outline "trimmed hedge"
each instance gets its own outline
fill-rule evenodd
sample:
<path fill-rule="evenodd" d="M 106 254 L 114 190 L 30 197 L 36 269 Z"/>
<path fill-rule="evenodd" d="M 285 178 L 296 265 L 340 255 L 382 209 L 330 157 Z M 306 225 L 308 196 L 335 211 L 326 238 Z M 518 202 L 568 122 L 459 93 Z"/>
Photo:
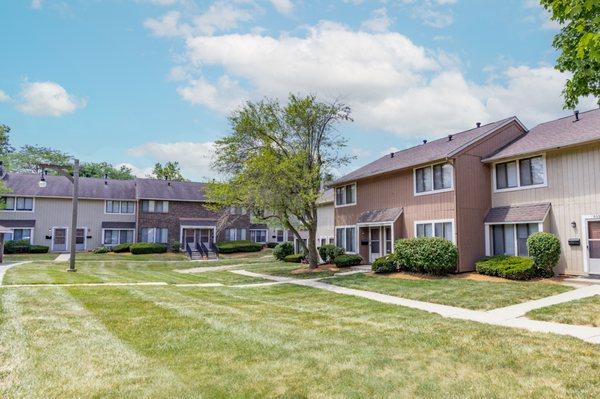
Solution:
<path fill-rule="evenodd" d="M 392 255 L 389 255 L 378 258 L 373 262 L 371 267 L 373 272 L 378 273 L 391 273 L 397 271 L 396 258 Z"/>
<path fill-rule="evenodd" d="M 95 249 L 93 251 L 94 254 L 103 254 L 111 252 L 109 251 L 111 250 L 107 247 L 102 246 Z"/>
<path fill-rule="evenodd" d="M 283 259 L 285 263 L 286 262 L 293 263 L 298 263 L 302 262 L 303 259 L 304 261 L 305 255 L 303 254 L 293 254 L 287 256 Z"/>
<path fill-rule="evenodd" d="M 112 247 L 112 251 L 116 253 L 123 253 L 130 252 L 130 248 L 133 243 L 121 243 L 123 244 L 114 245 L 116 246 Z"/>
<path fill-rule="evenodd" d="M 532 258 L 524 257 L 500 255 L 492 257 L 484 258 L 476 263 L 476 271 L 481 274 L 500 277 L 513 280 L 527 280 L 536 277 L 537 272 Z"/>
<path fill-rule="evenodd" d="M 271 249 L 275 248 L 278 244 L 277 242 L 269 242 L 265 244 L 267 245 L 266 246 Z"/>
<path fill-rule="evenodd" d="M 228 253 L 249 252 L 257 252 L 262 249 L 262 245 L 248 240 L 237 240 L 233 241 L 227 241 L 218 243 L 217 246 L 219 253 L 230 254 Z"/>
<path fill-rule="evenodd" d="M 40 245 L 31 245 L 29 251 L 29 253 L 35 254 L 40 253 L 47 253 L 49 252 L 49 248 L 48 246 Z"/>
<path fill-rule="evenodd" d="M 458 259 L 458 251 L 456 245 L 446 239 L 435 237 L 421 237 L 417 238 L 403 239 L 396 241 L 394 254 L 398 266 L 400 270 L 437 275 L 441 275 L 455 272 Z"/>
<path fill-rule="evenodd" d="M 327 244 L 318 248 L 319 254 L 323 262 L 330 263 L 338 256 L 342 255 L 345 253 L 344 249 L 336 246 L 332 244 Z"/>
<path fill-rule="evenodd" d="M 28 240 L 11 240 L 5 242 L 4 249 L 4 253 L 7 254 L 28 253 L 30 251 L 31 245 Z"/>
<path fill-rule="evenodd" d="M 283 260 L 288 256 L 294 254 L 294 251 L 293 244 L 289 242 L 284 242 L 279 244 L 274 248 L 273 255 L 277 260 Z"/>
<path fill-rule="evenodd" d="M 537 275 L 544 277 L 552 277 L 554 274 L 554 268 L 557 264 L 559 260 L 561 252 L 560 240 L 552 234 L 544 232 L 533 233 L 528 239 L 527 243 L 529 254 L 533 259 Z"/>
<path fill-rule="evenodd" d="M 352 266 L 359 265 L 363 262 L 363 258 L 359 255 L 351 254 L 344 254 L 338 256 L 333 260 L 334 264 L 338 267 L 347 267 Z"/>
<path fill-rule="evenodd" d="M 142 254 L 165 253 L 167 252 L 167 245 L 160 243 L 135 243 L 130 246 L 130 252 L 135 255 Z"/>

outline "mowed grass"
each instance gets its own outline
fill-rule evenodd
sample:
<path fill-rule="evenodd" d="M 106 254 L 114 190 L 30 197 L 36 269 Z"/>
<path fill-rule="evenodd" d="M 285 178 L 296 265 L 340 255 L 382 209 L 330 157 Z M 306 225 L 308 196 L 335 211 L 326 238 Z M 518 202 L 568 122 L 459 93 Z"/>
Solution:
<path fill-rule="evenodd" d="M 157 287 L 52 287 L 0 288 L 0 396 L 10 398 L 150 397 L 155 398 L 237 397 L 242 398 L 360 397 L 493 398 L 587 398 L 600 396 L 600 347 L 571 338 L 448 319 L 420 311 L 298 286 L 280 285 L 253 289 Z"/>
<path fill-rule="evenodd" d="M 515 282 L 511 281 L 501 282 L 477 281 L 453 278 L 444 278 L 413 280 L 394 278 L 377 275 L 359 275 L 341 276 L 326 280 L 327 283 L 346 287 L 366 290 L 405 298 L 459 307 L 477 310 L 488 310 L 549 296 L 572 290 L 574 288 L 563 285 L 536 281 L 530 282 Z"/>
<path fill-rule="evenodd" d="M 329 270 L 323 270 L 311 272 L 294 273 L 295 270 L 300 269 L 306 269 L 308 265 L 304 265 L 297 263 L 290 263 L 277 261 L 266 263 L 257 263 L 249 264 L 243 268 L 252 272 L 277 276 L 296 278 L 321 278 L 333 276 L 333 272 Z"/>
<path fill-rule="evenodd" d="M 568 324 L 593 326 L 600 327 L 600 295 L 596 295 L 591 297 L 546 307 L 534 310 L 526 314 L 526 317 L 533 319 L 545 321 L 549 321 Z"/>

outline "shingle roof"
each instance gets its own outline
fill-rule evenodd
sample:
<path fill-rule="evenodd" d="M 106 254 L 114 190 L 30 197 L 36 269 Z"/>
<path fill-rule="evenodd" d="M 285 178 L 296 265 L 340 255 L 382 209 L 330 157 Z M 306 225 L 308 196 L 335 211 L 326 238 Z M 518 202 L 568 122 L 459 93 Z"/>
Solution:
<path fill-rule="evenodd" d="M 20 228 L 35 227 L 36 220 L 0 220 L 0 225 L 1 225 L 7 228 Z"/>
<path fill-rule="evenodd" d="M 396 221 L 401 214 L 403 210 L 402 208 L 384 208 L 386 209 L 372 210 L 366 211 L 361 214 L 358 219 L 358 224 L 369 223 L 377 223 L 392 222 Z"/>
<path fill-rule="evenodd" d="M 140 199 L 176 200 L 187 201 L 204 201 L 204 196 L 203 190 L 204 188 L 204 183 L 192 182 L 181 182 L 161 180 L 151 179 L 136 179 L 136 187 L 137 197 Z"/>
<path fill-rule="evenodd" d="M 492 208 L 488 213 L 485 219 L 485 223 L 507 223 L 530 222 L 543 222 L 545 219 L 550 209 L 551 205 L 550 203 L 541 203 L 537 204 L 532 204 L 508 206 Z"/>
<path fill-rule="evenodd" d="M 137 223 L 133 222 L 128 222 L 108 221 L 104 221 L 100 226 L 104 229 L 135 229 Z"/>
<path fill-rule="evenodd" d="M 49 175 L 45 177 L 47 185 L 43 188 L 39 187 L 40 175 L 34 174 L 29 174 L 7 173 L 2 179 L 8 188 L 12 189 L 12 194 L 39 197 L 72 197 L 73 193 L 73 185 L 66 177 Z M 135 200 L 135 188 L 133 180 L 108 180 L 92 178 L 80 178 L 79 183 L 79 198 L 107 199 L 118 199 Z"/>
<path fill-rule="evenodd" d="M 332 189 L 326 189 L 317 200 L 317 205 L 327 204 L 329 203 L 333 203 L 334 199 L 334 190 Z"/>
<path fill-rule="evenodd" d="M 251 223 L 249 229 L 255 230 L 262 229 L 268 229 L 268 227 L 266 223 Z"/>
<path fill-rule="evenodd" d="M 474 142 L 492 133 L 499 128 L 514 120 L 518 121 L 517 117 L 511 117 L 472 129 L 454 134 L 452 134 L 452 140 L 447 136 L 427 143 L 393 153 L 393 157 L 389 154 L 346 175 L 338 179 L 331 184 L 333 186 L 397 170 L 405 169 L 410 167 L 443 159 L 453 156 Z"/>
<path fill-rule="evenodd" d="M 11 233 L 12 231 L 12 230 L 4 226 L 0 225 L 0 234 Z"/>
<path fill-rule="evenodd" d="M 484 162 L 526 154 L 538 152 L 600 140 L 600 109 L 595 109 L 590 111 L 579 113 L 579 121 L 575 121 L 575 116 L 573 115 L 537 125 L 526 134 L 514 142 L 503 148 L 493 155 L 485 159 Z"/>
<path fill-rule="evenodd" d="M 217 225 L 217 220 L 211 219 L 198 219 L 180 218 L 179 220 L 181 225 L 187 226 L 200 227 L 213 227 Z"/>

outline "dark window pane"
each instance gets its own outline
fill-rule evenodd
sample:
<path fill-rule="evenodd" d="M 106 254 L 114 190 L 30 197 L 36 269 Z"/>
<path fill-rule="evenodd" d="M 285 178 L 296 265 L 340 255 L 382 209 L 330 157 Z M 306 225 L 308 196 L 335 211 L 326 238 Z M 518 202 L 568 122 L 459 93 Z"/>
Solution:
<path fill-rule="evenodd" d="M 520 176 L 521 187 L 522 186 L 529 186 L 533 184 L 533 180 L 531 170 L 531 160 L 529 159 L 524 159 L 519 162 Z"/>
<path fill-rule="evenodd" d="M 600 259 L 600 241 L 589 241 L 589 257 L 592 259 Z"/>
<path fill-rule="evenodd" d="M 434 190 L 439 190 L 444 188 L 443 175 L 442 165 L 435 165 L 433 168 L 433 172 Z"/>
<path fill-rule="evenodd" d="M 588 224 L 588 235 L 589 239 L 600 239 L 600 221 L 589 221 Z"/>
<path fill-rule="evenodd" d="M 447 163 L 442 166 L 443 186 L 444 190 L 452 187 L 453 177 L 453 167 L 451 164 Z"/>
<path fill-rule="evenodd" d="M 493 255 L 500 255 L 504 254 L 504 227 L 501 225 L 495 225 L 492 227 Z"/>
<path fill-rule="evenodd" d="M 343 203 L 343 192 L 342 188 L 336 188 L 336 204 L 338 205 L 342 205 Z"/>
<path fill-rule="evenodd" d="M 496 165 L 496 185 L 497 189 L 502 189 L 507 188 L 506 166 L 506 164 L 500 164 Z"/>
<path fill-rule="evenodd" d="M 535 157 L 530 159 L 531 165 L 532 184 L 543 184 L 545 179 L 544 176 L 545 172 L 544 171 L 543 157 L 539 156 L 540 157 Z"/>
<path fill-rule="evenodd" d="M 354 199 L 354 185 L 349 185 L 347 186 L 346 187 L 346 204 L 351 204 L 355 202 Z"/>
<path fill-rule="evenodd" d="M 520 256 L 528 256 L 527 241 L 530 233 L 527 224 L 518 224 L 517 227 L 517 254 Z"/>

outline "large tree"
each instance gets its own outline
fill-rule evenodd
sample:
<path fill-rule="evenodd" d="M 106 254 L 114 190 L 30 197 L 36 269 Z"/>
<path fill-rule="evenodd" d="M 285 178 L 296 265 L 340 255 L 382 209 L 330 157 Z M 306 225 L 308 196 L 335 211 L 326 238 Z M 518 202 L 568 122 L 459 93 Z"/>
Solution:
<path fill-rule="evenodd" d="M 10 140 L 9 136 L 10 130 L 11 130 L 9 126 L 2 124 L 0 124 L 0 157 L 4 157 L 8 154 L 14 151 L 13 147 L 10 144 Z"/>
<path fill-rule="evenodd" d="M 181 171 L 180 166 L 178 162 L 173 162 L 169 161 L 164 164 L 164 166 L 160 163 L 156 163 L 154 167 L 153 171 L 150 177 L 157 179 L 160 179 L 176 181 L 189 181 L 182 175 Z"/>
<path fill-rule="evenodd" d="M 103 178 L 107 175 L 109 179 L 124 180 L 130 180 L 135 178 L 135 177 L 131 169 L 123 165 L 118 168 L 114 167 L 112 164 L 105 162 L 86 162 L 81 166 L 80 171 L 80 175 L 84 177 Z"/>
<path fill-rule="evenodd" d="M 579 97 L 592 96 L 600 99 L 600 2 L 596 0 L 541 0 L 541 4 L 552 13 L 551 18 L 561 24 L 561 31 L 554 37 L 553 46 L 561 52 L 556 63 L 556 69 L 562 72 L 569 72 L 573 75 L 567 82 L 563 91 L 563 95 L 565 102 L 565 108 L 575 108 L 578 103 Z"/>
<path fill-rule="evenodd" d="M 351 158 L 341 153 L 347 141 L 338 134 L 336 127 L 342 122 L 351 120 L 349 106 L 335 102 L 327 103 L 318 101 L 313 95 L 303 97 L 290 95 L 287 104 L 281 105 L 277 100 L 266 100 L 254 103 L 250 102 L 232 113 L 229 119 L 232 130 L 231 134 L 217 141 L 214 168 L 227 178 L 223 181 L 210 183 L 207 188 L 207 195 L 210 201 L 225 206 L 244 206 L 255 215 L 265 219 L 274 219 L 300 239 L 299 230 L 307 230 L 309 235 L 307 246 L 300 240 L 301 245 L 307 253 L 311 269 L 318 265 L 318 254 L 316 246 L 317 208 L 316 204 L 323 182 L 331 171 L 348 163 Z"/>
<path fill-rule="evenodd" d="M 9 163 L 9 170 L 20 173 L 41 173 L 43 168 L 39 167 L 41 163 L 60 165 L 70 165 L 72 157 L 67 153 L 47 147 L 31 145 L 25 145 L 7 156 Z"/>

